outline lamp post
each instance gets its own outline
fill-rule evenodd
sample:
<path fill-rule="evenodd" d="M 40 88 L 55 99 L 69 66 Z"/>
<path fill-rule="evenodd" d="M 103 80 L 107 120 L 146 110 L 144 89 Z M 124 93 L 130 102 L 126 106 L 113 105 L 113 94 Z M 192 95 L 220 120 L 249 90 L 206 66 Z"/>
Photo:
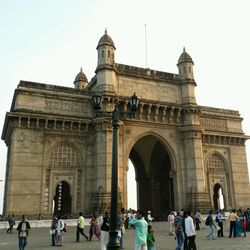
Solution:
<path fill-rule="evenodd" d="M 120 243 L 118 237 L 118 225 L 117 221 L 118 213 L 118 156 L 119 134 L 120 120 L 131 119 L 135 118 L 135 114 L 138 108 L 139 99 L 135 94 L 129 98 L 129 107 L 131 111 L 125 112 L 121 112 L 119 108 L 118 104 L 116 104 L 114 110 L 110 112 L 103 111 L 99 110 L 101 109 L 102 96 L 98 94 L 94 94 L 92 97 L 92 102 L 93 106 L 96 111 L 96 117 L 103 117 L 106 119 L 112 119 L 113 134 L 112 143 L 112 160 L 111 193 L 111 197 L 110 220 L 110 236 L 108 244 L 107 249 L 120 249 Z"/>

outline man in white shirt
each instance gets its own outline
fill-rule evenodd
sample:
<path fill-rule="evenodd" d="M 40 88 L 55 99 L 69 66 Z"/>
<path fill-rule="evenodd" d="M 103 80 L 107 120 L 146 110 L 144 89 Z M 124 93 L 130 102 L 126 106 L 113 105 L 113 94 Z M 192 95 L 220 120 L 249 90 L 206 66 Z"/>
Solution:
<path fill-rule="evenodd" d="M 191 216 L 191 211 L 188 211 L 187 213 L 188 217 L 185 220 L 185 232 L 187 236 L 188 240 L 187 246 L 187 250 L 191 250 L 191 249 L 195 250 L 197 249 L 196 246 L 195 240 L 196 234 L 194 226 L 193 218 Z"/>

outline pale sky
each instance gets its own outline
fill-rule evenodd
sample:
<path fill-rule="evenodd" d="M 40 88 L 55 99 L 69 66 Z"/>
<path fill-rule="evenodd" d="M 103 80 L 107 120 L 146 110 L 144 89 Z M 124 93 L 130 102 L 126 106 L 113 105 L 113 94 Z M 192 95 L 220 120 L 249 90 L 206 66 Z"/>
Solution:
<path fill-rule="evenodd" d="M 249 80 L 250 37 L 249 32 L 250 17 L 249 13 L 250 5 L 249 0 L 177 0 L 173 1 L 163 0 L 148 1 L 144 0 L 88 0 L 45 0 L 41 1 L 27 0 L 0 0 L 0 76 L 1 84 L 0 127 L 2 132 L 5 114 L 10 108 L 14 92 L 20 80 L 24 80 L 73 87 L 73 81 L 81 66 L 89 80 L 93 77 L 97 62 L 97 56 L 96 45 L 106 29 L 116 45 L 116 62 L 145 68 L 145 23 L 147 27 L 147 68 L 173 73 L 179 73 L 176 65 L 184 45 L 194 62 L 194 74 L 197 85 L 196 90 L 196 98 L 199 105 L 238 110 L 243 118 L 243 128 L 245 133 L 250 135 Z M 5 178 L 6 146 L 2 140 L 0 146 L 0 180 Z M 0 182 L 0 213 L 2 208 L 3 182 Z M 250 143 L 247 142 L 247 154 L 250 161 Z"/>

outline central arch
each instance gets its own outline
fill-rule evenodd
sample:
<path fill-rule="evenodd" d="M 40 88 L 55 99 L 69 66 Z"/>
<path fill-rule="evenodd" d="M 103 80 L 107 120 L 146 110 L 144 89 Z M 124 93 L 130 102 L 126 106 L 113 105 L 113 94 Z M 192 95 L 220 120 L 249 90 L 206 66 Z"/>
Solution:
<path fill-rule="evenodd" d="M 166 218 L 168 211 L 174 209 L 175 206 L 174 201 L 174 191 L 172 175 L 173 169 L 171 165 L 170 155 L 167 151 L 165 146 L 156 136 L 152 135 L 146 135 L 137 141 L 134 145 L 130 152 L 129 157 L 133 164 L 135 169 L 135 175 L 137 186 L 137 207 L 145 211 L 149 210 L 153 212 L 153 217 L 158 220 L 162 220 Z"/>

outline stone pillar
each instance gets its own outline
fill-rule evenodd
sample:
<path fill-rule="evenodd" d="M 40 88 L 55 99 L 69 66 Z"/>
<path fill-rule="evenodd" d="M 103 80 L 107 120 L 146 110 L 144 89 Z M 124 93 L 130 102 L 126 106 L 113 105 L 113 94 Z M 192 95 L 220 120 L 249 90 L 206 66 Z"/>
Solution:
<path fill-rule="evenodd" d="M 106 121 L 102 119 L 98 118 L 95 125 L 94 137 L 92 161 L 93 161 L 92 170 L 90 169 L 88 170 L 92 173 L 88 177 L 87 183 L 89 196 L 87 199 L 92 201 L 90 209 L 94 209 L 91 211 L 99 210 L 96 212 L 102 212 L 100 211 L 109 209 L 110 205 L 111 174 L 112 152 L 112 130 L 111 121 Z M 95 182 L 92 181 L 95 180 Z"/>

